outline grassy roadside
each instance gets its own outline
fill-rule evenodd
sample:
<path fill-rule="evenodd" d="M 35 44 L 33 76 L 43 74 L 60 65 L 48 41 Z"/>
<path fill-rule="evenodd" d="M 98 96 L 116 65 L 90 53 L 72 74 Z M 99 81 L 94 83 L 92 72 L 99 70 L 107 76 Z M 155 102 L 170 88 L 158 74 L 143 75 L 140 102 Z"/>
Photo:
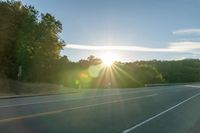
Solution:
<path fill-rule="evenodd" d="M 39 94 L 37 95 L 44 94 L 51 94 L 66 93 L 70 93 L 75 92 L 75 90 L 71 88 L 63 87 L 65 86 L 55 84 L 39 83 L 26 83 L 13 80 L 7 79 L 0 79 L 0 97 L 3 96 L 7 96 L 24 95 L 32 95 Z"/>

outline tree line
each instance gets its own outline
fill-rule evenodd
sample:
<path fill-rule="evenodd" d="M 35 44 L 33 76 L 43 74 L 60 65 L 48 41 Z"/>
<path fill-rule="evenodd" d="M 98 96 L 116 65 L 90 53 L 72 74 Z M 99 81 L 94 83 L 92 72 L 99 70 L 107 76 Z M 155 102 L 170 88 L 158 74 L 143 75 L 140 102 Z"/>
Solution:
<path fill-rule="evenodd" d="M 102 65 L 102 60 L 90 55 L 87 59 L 83 59 L 78 62 L 69 62 L 63 66 L 63 70 L 60 71 L 66 71 L 66 75 L 61 75 L 67 78 L 59 78 L 61 79 L 65 79 L 62 84 L 69 85 L 73 87 L 88 88 L 88 87 L 93 88 L 124 88 L 139 87 L 143 86 L 147 84 L 174 83 L 179 83 L 200 82 L 200 59 L 188 59 L 172 61 L 163 61 L 155 60 L 147 61 L 125 62 L 116 62 L 110 67 L 106 67 Z M 90 71 L 91 66 L 94 67 L 94 74 L 97 70 L 98 76 L 91 76 Z M 74 81 L 78 81 L 78 86 Z"/>
<path fill-rule="evenodd" d="M 39 12 L 32 6 L 24 5 L 19 1 L 0 1 L 0 75 L 1 78 L 7 78 L 24 82 L 41 82 L 61 84 L 71 87 L 82 88 L 108 88 L 115 87 L 124 88 L 145 86 L 145 84 L 166 83 L 200 82 L 200 59 L 188 59 L 177 61 L 159 61 L 155 60 L 149 61 L 123 62 L 116 62 L 110 67 L 103 66 L 101 59 L 94 56 L 90 56 L 86 59 L 82 59 L 77 62 L 73 62 L 68 59 L 67 56 L 61 56 L 60 53 L 66 43 L 61 39 L 59 35 L 62 31 L 62 23 L 49 13 L 44 14 Z"/>

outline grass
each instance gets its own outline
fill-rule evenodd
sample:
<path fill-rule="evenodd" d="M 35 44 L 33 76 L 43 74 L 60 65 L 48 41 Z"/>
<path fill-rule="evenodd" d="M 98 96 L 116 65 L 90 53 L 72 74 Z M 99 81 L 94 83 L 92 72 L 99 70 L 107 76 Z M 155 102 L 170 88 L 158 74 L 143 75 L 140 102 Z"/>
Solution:
<path fill-rule="evenodd" d="M 18 81 L 7 79 L 0 79 L 0 96 L 5 96 L 20 95 L 43 94 L 62 93 L 73 92 L 74 90 L 70 88 L 65 87 L 61 85 L 54 84 L 42 83 L 26 83 Z"/>

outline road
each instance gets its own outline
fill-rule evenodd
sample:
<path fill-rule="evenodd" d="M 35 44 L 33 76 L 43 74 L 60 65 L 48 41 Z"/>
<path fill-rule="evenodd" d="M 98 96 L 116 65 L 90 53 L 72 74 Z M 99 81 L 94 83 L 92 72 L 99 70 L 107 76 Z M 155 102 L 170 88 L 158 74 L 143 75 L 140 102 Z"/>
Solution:
<path fill-rule="evenodd" d="M 134 89 L 98 89 L 81 91 L 76 93 L 46 96 L 31 97 L 10 99 L 0 99 L 0 133 L 17 133 L 15 132 L 23 133 L 66 133 L 172 133 L 195 132 L 200 132 L 200 85 L 194 85 L 161 86 L 155 87 L 149 87 Z"/>

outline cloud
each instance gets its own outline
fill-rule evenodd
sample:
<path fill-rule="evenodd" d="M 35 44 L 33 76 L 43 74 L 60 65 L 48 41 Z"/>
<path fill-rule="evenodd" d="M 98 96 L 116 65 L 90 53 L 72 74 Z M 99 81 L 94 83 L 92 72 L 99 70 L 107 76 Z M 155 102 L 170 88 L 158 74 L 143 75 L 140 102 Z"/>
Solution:
<path fill-rule="evenodd" d="M 128 51 L 132 51 L 147 52 L 157 52 L 168 51 L 167 49 L 159 48 L 150 48 L 146 47 L 132 46 L 126 46 L 120 45 L 122 46 L 117 45 L 113 46 L 115 45 L 109 46 L 103 46 L 87 45 L 83 45 L 73 44 L 69 44 L 65 46 L 67 47 L 65 48 L 74 49 L 89 50 L 113 50 Z"/>
<path fill-rule="evenodd" d="M 188 52 L 186 51 L 200 50 L 200 42 L 194 42 L 185 41 L 181 42 L 176 42 L 170 43 L 169 49 L 172 49 L 178 51 L 182 51 L 185 52 L 183 51 Z"/>
<path fill-rule="evenodd" d="M 171 32 L 175 35 L 200 35 L 200 29 L 198 28 L 194 28 L 196 29 L 182 29 Z"/>
<path fill-rule="evenodd" d="M 71 49 L 88 50 L 95 50 L 99 51 L 112 50 L 127 51 L 144 52 L 177 52 L 181 53 L 185 52 L 190 53 L 200 53 L 200 52 L 197 51 L 200 51 L 200 42 L 181 41 L 179 42 L 175 42 L 169 43 L 169 45 L 167 47 L 163 48 L 153 48 L 147 47 L 131 46 L 116 45 L 110 46 L 102 46 L 88 45 L 72 44 L 68 44 L 67 43 L 66 48 Z"/>

